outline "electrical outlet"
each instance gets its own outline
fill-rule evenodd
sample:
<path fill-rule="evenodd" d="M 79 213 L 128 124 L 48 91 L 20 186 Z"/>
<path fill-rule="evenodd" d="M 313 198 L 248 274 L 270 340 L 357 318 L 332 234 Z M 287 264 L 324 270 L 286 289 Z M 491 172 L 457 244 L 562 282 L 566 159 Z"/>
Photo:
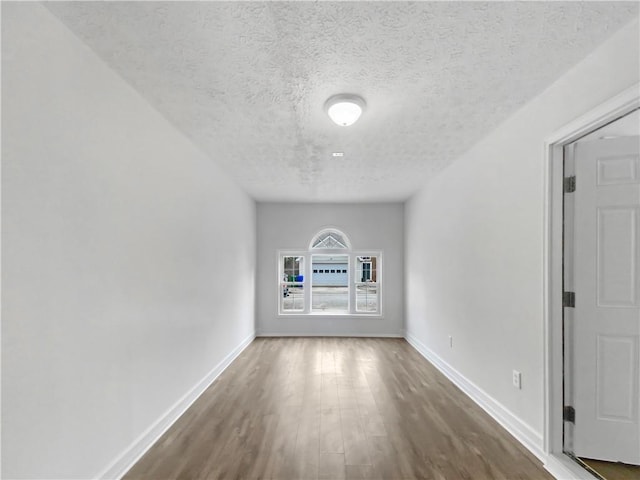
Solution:
<path fill-rule="evenodd" d="M 449 336 L 449 344 L 450 348 L 453 348 L 453 338 L 450 334 Z"/>
<path fill-rule="evenodd" d="M 513 386 L 518 389 L 521 389 L 521 373 L 515 370 L 513 370 L 512 378 Z"/>

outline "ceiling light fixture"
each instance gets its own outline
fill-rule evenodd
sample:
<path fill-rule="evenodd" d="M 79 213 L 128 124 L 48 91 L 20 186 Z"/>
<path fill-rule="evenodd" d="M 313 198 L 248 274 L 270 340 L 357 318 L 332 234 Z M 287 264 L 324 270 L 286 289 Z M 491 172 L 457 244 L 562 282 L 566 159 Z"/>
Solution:
<path fill-rule="evenodd" d="M 356 95 L 350 94 L 341 94 L 330 97 L 325 104 L 325 109 L 328 115 L 335 124 L 342 126 L 347 126 L 351 125 L 357 121 L 363 112 L 366 105 L 365 100 Z"/>

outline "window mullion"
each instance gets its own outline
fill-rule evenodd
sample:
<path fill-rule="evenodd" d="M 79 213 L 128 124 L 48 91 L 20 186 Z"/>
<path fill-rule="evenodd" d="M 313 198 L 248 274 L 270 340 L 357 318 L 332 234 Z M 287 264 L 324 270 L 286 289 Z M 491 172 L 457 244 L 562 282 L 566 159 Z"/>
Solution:
<path fill-rule="evenodd" d="M 356 254 L 352 251 L 349 256 L 348 274 L 349 296 L 349 313 L 352 314 L 356 313 L 356 290 L 355 285 L 356 277 L 354 269 L 356 265 Z"/>
<path fill-rule="evenodd" d="M 304 313 L 308 315 L 311 311 L 311 304 L 312 298 L 311 296 L 313 268 L 311 255 L 308 252 L 304 254 L 305 264 L 306 269 L 304 281 L 304 290 L 305 306 Z"/>

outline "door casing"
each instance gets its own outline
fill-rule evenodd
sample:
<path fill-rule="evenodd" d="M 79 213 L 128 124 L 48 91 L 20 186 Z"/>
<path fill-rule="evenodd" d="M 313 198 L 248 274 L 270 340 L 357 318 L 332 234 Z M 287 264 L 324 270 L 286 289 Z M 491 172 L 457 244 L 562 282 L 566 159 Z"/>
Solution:
<path fill-rule="evenodd" d="M 549 137 L 545 143 L 544 186 L 543 283 L 544 343 L 544 421 L 543 446 L 547 459 L 544 465 L 549 471 L 564 478 L 583 479 L 590 479 L 594 477 L 563 453 L 563 411 L 563 345 L 562 324 L 563 318 L 562 295 L 563 276 L 562 271 L 563 253 L 562 249 L 563 219 L 563 150 L 565 146 L 640 107 L 640 83 L 638 83 L 563 127 Z"/>

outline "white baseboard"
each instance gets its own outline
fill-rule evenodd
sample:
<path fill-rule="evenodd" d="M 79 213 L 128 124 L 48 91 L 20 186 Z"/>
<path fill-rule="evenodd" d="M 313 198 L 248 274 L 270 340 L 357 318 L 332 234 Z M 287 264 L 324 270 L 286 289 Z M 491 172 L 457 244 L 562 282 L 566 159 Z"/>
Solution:
<path fill-rule="evenodd" d="M 580 466 L 575 461 L 564 455 L 548 455 L 547 459 L 544 465 L 545 469 L 558 480 L 596 480 L 596 477 Z"/>
<path fill-rule="evenodd" d="M 147 451 L 195 401 L 255 338 L 255 332 L 245 339 L 217 365 L 199 382 L 170 408 L 131 444 L 95 478 L 101 479 L 120 479 Z"/>
<path fill-rule="evenodd" d="M 404 334 L 382 333 L 332 333 L 324 332 L 326 333 L 310 332 L 284 332 L 280 333 L 274 332 L 258 332 L 255 337 L 348 337 L 371 338 L 403 338 Z"/>
<path fill-rule="evenodd" d="M 468 396 L 492 417 L 532 453 L 545 464 L 547 460 L 543 447 L 543 439 L 541 435 L 506 408 L 500 403 L 452 367 L 408 332 L 405 336 L 406 340 L 424 357 Z"/>

